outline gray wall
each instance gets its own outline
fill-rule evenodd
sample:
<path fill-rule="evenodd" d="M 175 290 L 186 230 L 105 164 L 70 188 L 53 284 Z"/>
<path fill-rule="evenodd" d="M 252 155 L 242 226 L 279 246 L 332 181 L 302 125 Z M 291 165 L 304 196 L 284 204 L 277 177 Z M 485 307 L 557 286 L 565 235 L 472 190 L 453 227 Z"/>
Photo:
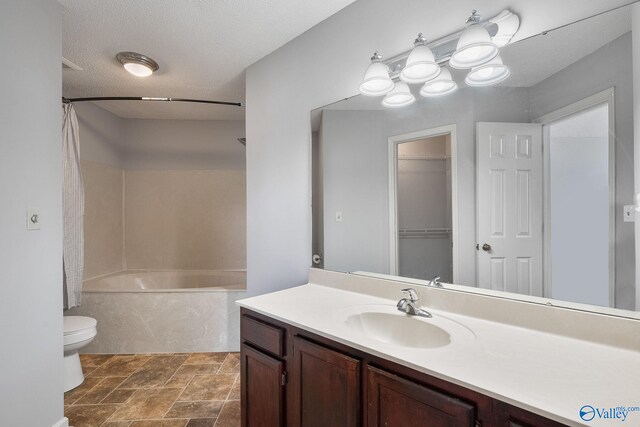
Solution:
<path fill-rule="evenodd" d="M 478 8 L 487 18 L 507 7 L 524 17 L 517 37 L 522 38 L 624 4 L 626 0 L 609 0 L 606 5 L 596 0 L 567 0 L 560 2 L 553 0 L 465 0 L 455 3 L 455 8 L 448 2 L 427 2 L 416 0 L 360 0 L 319 24 L 248 68 L 246 88 L 247 98 L 247 168 L 248 286 L 250 294 L 258 294 L 306 283 L 311 262 L 311 144 L 309 111 L 355 94 L 372 52 L 378 49 L 388 58 L 408 49 L 417 32 L 423 30 L 428 38 L 436 38 L 461 28 L 469 10 Z"/>
<path fill-rule="evenodd" d="M 494 87 L 480 90 L 465 88 L 446 98 L 434 99 L 421 98 L 412 106 L 403 110 L 380 110 L 368 111 L 324 110 L 322 123 L 324 176 L 324 226 L 325 268 L 338 271 L 354 271 L 359 270 L 389 273 L 389 235 L 388 138 L 397 135 L 454 124 L 457 131 L 457 180 L 459 275 L 457 283 L 471 285 L 476 284 L 475 215 L 475 123 L 479 121 L 508 122 L 529 122 L 528 92 L 526 88 L 506 88 Z M 343 211 L 343 222 L 335 223 L 335 211 Z"/>
<path fill-rule="evenodd" d="M 125 140 L 124 125 L 124 120 L 90 102 L 75 103 L 74 106 L 78 119 L 81 146 L 80 153 L 83 161 L 90 161 L 120 168 L 122 167 L 124 160 L 124 149 L 122 146 Z"/>
<path fill-rule="evenodd" d="M 3 342 L 0 352 L 0 426 L 51 426 L 63 418 L 62 242 L 61 123 L 61 27 L 59 4 L 51 0 L 5 0 L 0 3 L 0 57 L 2 105 L 0 109 L 0 126 L 2 130 L 0 162 L 0 263 L 0 332 Z M 42 223 L 39 231 L 26 231 L 26 212 L 28 207 L 40 207 Z"/>
<path fill-rule="evenodd" d="M 635 306 L 635 254 L 634 223 L 623 223 L 623 206 L 634 203 L 634 160 L 633 109 L 633 77 L 631 33 L 627 33 L 599 50 L 530 88 L 531 110 L 531 119 L 536 118 L 594 94 L 614 86 L 615 90 L 616 146 L 616 279 L 616 307 L 633 310 Z"/>

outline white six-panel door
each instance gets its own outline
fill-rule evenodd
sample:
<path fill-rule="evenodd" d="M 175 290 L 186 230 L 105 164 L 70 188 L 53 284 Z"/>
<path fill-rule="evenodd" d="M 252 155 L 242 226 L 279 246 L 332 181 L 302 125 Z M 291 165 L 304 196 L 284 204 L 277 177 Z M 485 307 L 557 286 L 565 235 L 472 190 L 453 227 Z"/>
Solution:
<path fill-rule="evenodd" d="M 495 123 L 478 122 L 476 130 L 477 215 L 477 244 L 478 286 L 484 288 L 538 296 L 543 296 L 543 191 L 542 128 L 541 124 Z"/>

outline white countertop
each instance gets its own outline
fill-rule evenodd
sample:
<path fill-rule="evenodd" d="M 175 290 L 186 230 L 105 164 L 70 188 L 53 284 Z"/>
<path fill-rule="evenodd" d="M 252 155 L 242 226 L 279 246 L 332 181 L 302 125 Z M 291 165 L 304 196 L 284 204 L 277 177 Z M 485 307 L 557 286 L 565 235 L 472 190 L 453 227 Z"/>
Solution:
<path fill-rule="evenodd" d="M 578 412 L 584 404 L 599 408 L 640 406 L 640 353 L 634 351 L 458 314 L 427 308 L 435 317 L 442 316 L 464 325 L 474 333 L 476 339 L 457 341 L 453 335 L 451 345 L 432 349 L 418 349 L 383 343 L 356 332 L 344 324 L 344 313 L 354 311 L 354 306 L 383 304 L 394 308 L 397 301 L 364 293 L 312 284 L 237 301 L 240 306 L 349 346 L 473 390 L 527 410 L 569 425 L 614 425 L 622 420 L 594 420 L 585 424 L 581 419 Z M 640 427 L 640 412 L 630 412 L 624 425 Z"/>

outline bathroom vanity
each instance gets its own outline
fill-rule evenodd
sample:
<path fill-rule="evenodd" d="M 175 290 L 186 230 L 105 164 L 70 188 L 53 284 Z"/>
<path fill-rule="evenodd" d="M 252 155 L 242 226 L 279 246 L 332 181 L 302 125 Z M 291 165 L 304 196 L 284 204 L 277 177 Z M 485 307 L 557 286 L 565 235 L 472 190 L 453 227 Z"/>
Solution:
<path fill-rule="evenodd" d="M 490 301 L 483 296 L 432 288 L 419 290 L 424 307 L 434 315 L 431 319 L 420 319 L 398 312 L 396 304 L 406 283 L 312 269 L 310 284 L 241 301 L 242 403 L 243 426 L 529 426 L 581 425 L 580 408 L 584 405 L 604 406 L 606 402 L 625 404 L 640 402 L 640 392 L 630 384 L 629 378 L 640 378 L 640 355 L 637 351 L 637 339 L 626 343 L 627 348 L 613 347 L 587 318 L 607 329 L 612 318 L 513 301 Z M 553 329 L 560 316 L 574 326 L 572 331 L 560 325 Z M 539 314 L 550 318 L 547 326 L 540 327 Z M 637 331 L 637 320 L 621 327 Z M 466 306 L 474 317 L 460 314 Z M 529 329 L 526 323 L 533 320 L 539 326 Z M 513 323 L 500 321 L 512 317 Z"/>

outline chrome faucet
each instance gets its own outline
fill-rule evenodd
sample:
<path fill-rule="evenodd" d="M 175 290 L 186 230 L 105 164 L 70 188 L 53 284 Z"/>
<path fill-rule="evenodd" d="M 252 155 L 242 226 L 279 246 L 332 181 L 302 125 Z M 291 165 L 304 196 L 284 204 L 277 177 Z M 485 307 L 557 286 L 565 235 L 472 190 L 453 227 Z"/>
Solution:
<path fill-rule="evenodd" d="M 429 282 L 428 285 L 433 287 L 442 288 L 442 284 L 438 281 L 441 279 L 440 276 L 435 275 Z"/>
<path fill-rule="evenodd" d="M 426 317 L 429 318 L 433 316 L 430 313 L 422 309 L 416 304 L 419 299 L 418 295 L 415 289 L 411 288 L 401 289 L 407 296 L 407 297 L 400 299 L 397 304 L 397 309 L 400 311 L 412 316 Z"/>

